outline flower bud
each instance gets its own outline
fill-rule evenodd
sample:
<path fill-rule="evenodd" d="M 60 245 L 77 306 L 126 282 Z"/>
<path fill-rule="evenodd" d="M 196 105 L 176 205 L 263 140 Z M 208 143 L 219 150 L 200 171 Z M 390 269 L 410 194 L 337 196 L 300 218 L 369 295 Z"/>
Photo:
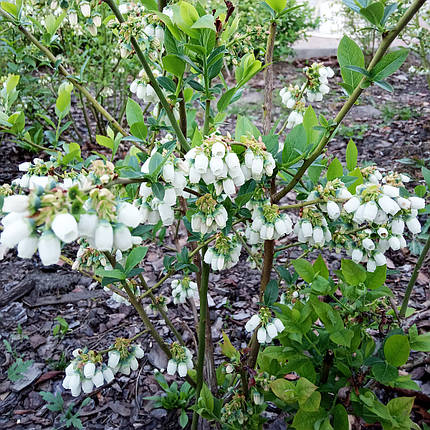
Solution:
<path fill-rule="evenodd" d="M 81 11 L 82 15 L 87 18 L 90 17 L 91 13 L 91 7 L 89 3 L 90 2 L 84 1 L 82 2 L 81 2 L 79 6 Z"/>

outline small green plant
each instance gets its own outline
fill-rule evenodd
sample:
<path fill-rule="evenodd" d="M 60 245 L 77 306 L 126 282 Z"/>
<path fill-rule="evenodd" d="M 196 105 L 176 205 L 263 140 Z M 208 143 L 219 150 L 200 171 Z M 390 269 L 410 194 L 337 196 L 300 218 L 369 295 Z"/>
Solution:
<path fill-rule="evenodd" d="M 58 360 L 48 359 L 47 362 L 48 366 L 53 370 L 57 370 L 58 371 L 63 370 L 67 369 L 66 368 L 69 363 L 69 361 L 67 357 L 64 352 L 61 352 L 60 358 Z"/>
<path fill-rule="evenodd" d="M 184 382 L 179 390 L 177 382 L 174 382 L 169 386 L 162 373 L 157 371 L 154 376 L 160 386 L 166 393 L 161 396 L 155 396 L 145 397 L 145 399 L 154 401 L 154 408 L 163 408 L 167 410 L 180 410 L 179 423 L 182 429 L 188 425 L 188 417 L 186 413 L 186 410 L 192 398 L 194 397 L 195 391 L 188 382 Z"/>
<path fill-rule="evenodd" d="M 391 104 L 385 104 L 382 109 L 382 116 L 385 123 L 389 123 L 393 120 L 399 120 L 406 121 L 419 116 L 416 110 L 408 106 L 403 106 L 399 107 Z"/>
<path fill-rule="evenodd" d="M 365 133 L 369 130 L 369 128 L 368 124 L 354 124 L 350 126 L 341 124 L 340 129 L 339 127 L 338 135 L 347 139 L 354 137 L 354 140 L 363 140 L 364 138 Z"/>
<path fill-rule="evenodd" d="M 17 327 L 16 332 L 20 340 L 27 340 L 28 338 L 28 337 L 24 332 L 21 325 L 22 324 L 18 324 Z"/>
<path fill-rule="evenodd" d="M 3 340 L 4 345 L 7 352 L 13 356 L 15 360 L 12 364 L 7 371 L 8 378 L 11 382 L 15 382 L 22 378 L 27 369 L 33 364 L 33 360 L 23 360 L 12 348 L 11 344 L 7 340 Z"/>
<path fill-rule="evenodd" d="M 59 323 L 54 326 L 53 331 L 53 335 L 58 337 L 63 339 L 68 332 L 69 330 L 69 325 L 65 319 L 60 316 L 58 316 L 54 319 Z"/>
<path fill-rule="evenodd" d="M 81 409 L 87 405 L 91 400 L 90 398 L 86 398 L 81 404 L 76 412 L 72 412 L 75 407 L 75 403 L 73 402 L 66 407 L 63 399 L 60 393 L 53 394 L 53 393 L 41 391 L 39 394 L 47 404 L 46 406 L 49 411 L 61 413 L 60 419 L 60 423 L 64 423 L 67 428 L 83 429 L 84 428 L 80 418 L 79 417 Z"/>

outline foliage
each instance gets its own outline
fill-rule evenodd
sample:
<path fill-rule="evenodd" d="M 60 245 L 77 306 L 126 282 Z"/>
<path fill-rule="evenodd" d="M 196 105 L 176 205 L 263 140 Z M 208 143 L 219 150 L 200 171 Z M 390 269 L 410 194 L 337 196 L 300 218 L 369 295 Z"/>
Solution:
<path fill-rule="evenodd" d="M 314 11 L 307 1 L 298 3 L 294 0 L 288 0 L 286 8 L 293 8 L 300 4 L 300 7 L 288 14 L 284 15 L 278 24 L 278 36 L 275 43 L 275 60 L 285 60 L 287 56 L 294 54 L 292 46 L 296 41 L 307 37 L 308 32 L 317 28 L 319 23 L 319 19 L 314 17 Z M 266 25 L 267 21 L 270 16 L 270 12 L 264 2 L 257 3 L 248 0 L 237 2 L 237 7 L 240 20 L 240 28 L 246 40 L 239 41 L 236 51 L 238 57 L 250 52 L 253 52 L 256 57 L 263 57 L 266 50 Z M 224 2 L 220 0 L 211 0 L 210 5 L 215 8 L 223 8 Z"/>
<path fill-rule="evenodd" d="M 33 360 L 24 360 L 20 357 L 18 355 L 12 348 L 10 344 L 7 340 L 3 340 L 4 345 L 7 352 L 13 356 L 16 360 L 8 367 L 7 374 L 8 378 L 11 382 L 15 382 L 23 378 L 25 373 L 29 367 L 33 364 Z"/>
<path fill-rule="evenodd" d="M 72 412 L 76 405 L 72 401 L 67 407 L 64 403 L 64 401 L 60 393 L 57 392 L 55 395 L 53 393 L 41 391 L 39 394 L 47 404 L 46 407 L 50 411 L 58 413 L 60 417 L 59 420 L 60 423 L 65 425 L 67 428 L 84 429 L 81 419 L 79 417 L 81 409 L 90 403 L 92 399 L 88 398 L 83 400 L 76 412 Z"/>

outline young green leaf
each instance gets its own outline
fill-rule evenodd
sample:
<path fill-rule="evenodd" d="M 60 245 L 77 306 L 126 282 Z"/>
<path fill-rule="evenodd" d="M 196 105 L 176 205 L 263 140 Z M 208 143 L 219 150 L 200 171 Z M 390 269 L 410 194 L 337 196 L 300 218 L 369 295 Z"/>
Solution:
<path fill-rule="evenodd" d="M 366 271 L 362 266 L 355 263 L 351 260 L 346 259 L 342 259 L 341 264 L 341 271 L 347 283 L 352 286 L 356 286 L 361 283 L 365 282 L 366 278 Z"/>
<path fill-rule="evenodd" d="M 389 337 L 386 341 L 384 345 L 384 352 L 385 358 L 389 364 L 395 367 L 399 367 L 405 364 L 409 358 L 410 350 L 409 338 L 405 335 L 396 334 Z"/>
<path fill-rule="evenodd" d="M 340 41 L 337 53 L 338 61 L 341 68 L 341 74 L 345 84 L 347 85 L 346 89 L 349 94 L 357 87 L 362 78 L 362 73 L 346 68 L 348 66 L 356 66 L 363 70 L 365 66 L 364 55 L 360 47 L 351 39 L 345 35 Z"/>
<path fill-rule="evenodd" d="M 127 273 L 129 272 L 142 261 L 144 257 L 145 257 L 148 250 L 148 247 L 135 247 L 130 253 L 127 258 L 125 266 L 125 272 Z"/>
<path fill-rule="evenodd" d="M 356 146 L 352 139 L 351 138 L 347 145 L 346 154 L 346 162 L 348 171 L 350 171 L 354 170 L 357 165 L 357 163 L 358 151 Z"/>
<path fill-rule="evenodd" d="M 409 53 L 408 49 L 400 49 L 395 51 L 394 51 L 387 54 L 379 61 L 371 71 L 371 79 L 374 81 L 382 81 L 394 73 L 399 69 L 406 59 Z"/>
<path fill-rule="evenodd" d="M 330 164 L 327 171 L 327 179 L 330 181 L 334 179 L 339 178 L 343 176 L 343 167 L 340 161 L 336 158 L 330 163 Z"/>
<path fill-rule="evenodd" d="M 128 98 L 126 106 L 126 116 L 127 122 L 130 128 L 133 124 L 140 122 L 144 122 L 144 119 L 142 110 L 139 104 L 130 98 Z"/>
<path fill-rule="evenodd" d="M 302 278 L 304 280 L 309 283 L 311 283 L 315 277 L 315 273 L 314 269 L 311 264 L 306 260 L 301 258 L 301 259 L 294 260 L 292 263 L 296 271 Z"/>

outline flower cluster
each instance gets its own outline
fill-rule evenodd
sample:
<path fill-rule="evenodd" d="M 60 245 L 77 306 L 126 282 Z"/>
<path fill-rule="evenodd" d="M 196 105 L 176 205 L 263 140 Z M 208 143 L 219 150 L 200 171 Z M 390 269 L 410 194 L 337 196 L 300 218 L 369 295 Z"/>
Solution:
<path fill-rule="evenodd" d="M 170 350 L 172 357 L 168 362 L 167 368 L 167 372 L 169 375 L 173 375 L 177 372 L 180 377 L 185 377 L 189 369 L 193 369 L 192 355 L 189 349 L 184 346 L 182 346 L 177 342 L 172 343 Z"/>
<path fill-rule="evenodd" d="M 228 217 L 228 213 L 222 204 L 220 204 L 209 194 L 205 194 L 195 201 L 198 212 L 194 213 L 191 218 L 191 227 L 194 232 L 205 234 L 217 230 L 217 228 L 223 229 L 226 225 Z"/>
<path fill-rule="evenodd" d="M 114 373 L 109 366 L 103 365 L 101 356 L 93 351 L 77 349 L 73 351 L 73 356 L 75 357 L 65 370 L 66 375 L 62 384 L 65 389 L 70 389 L 72 396 L 76 397 L 80 395 L 81 391 L 85 393 L 90 393 L 94 387 L 101 387 L 105 382 L 110 383 L 114 378 Z"/>
<path fill-rule="evenodd" d="M 328 85 L 328 78 L 332 78 L 334 75 L 334 71 L 330 67 L 326 67 L 321 63 L 314 63 L 309 67 L 305 67 L 303 70 L 307 78 L 307 86 L 305 91 L 308 101 L 311 103 L 315 101 L 322 101 L 323 95 L 328 93 L 330 89 Z"/>
<path fill-rule="evenodd" d="M 289 115 L 285 126 L 288 128 L 292 128 L 302 123 L 306 105 L 305 94 L 309 103 L 316 101 L 320 101 L 323 99 L 323 95 L 328 93 L 330 89 L 328 85 L 328 78 L 334 77 L 334 72 L 330 67 L 326 67 L 321 63 L 314 63 L 309 67 L 305 67 L 302 72 L 306 75 L 307 81 L 301 87 L 291 85 L 280 90 L 280 95 L 283 103 L 287 108 L 292 109 Z"/>
<path fill-rule="evenodd" d="M 226 236 L 219 232 L 216 238 L 214 246 L 208 248 L 204 256 L 204 260 L 206 264 L 211 265 L 212 271 L 228 269 L 237 264 L 241 251 L 241 244 L 238 242 L 236 237 L 231 235 Z"/>
<path fill-rule="evenodd" d="M 190 184 L 198 184 L 202 179 L 206 185 L 214 185 L 217 196 L 223 193 L 231 197 L 236 191 L 236 186 L 239 187 L 245 183 L 245 177 L 242 170 L 238 156 L 231 149 L 231 144 L 234 143 L 229 136 L 225 137 L 213 134 L 203 141 L 202 145 L 194 147 L 185 155 L 185 159 L 188 164 L 188 176 Z"/>
<path fill-rule="evenodd" d="M 153 301 L 146 307 L 146 312 L 150 315 L 156 316 L 158 315 L 160 310 L 167 312 L 167 300 L 164 296 L 160 295 L 161 296 L 155 296 Z"/>
<path fill-rule="evenodd" d="M 155 103 L 159 100 L 154 90 L 149 81 L 149 79 L 145 71 L 143 69 L 138 73 L 138 78 L 133 81 L 130 86 L 130 91 L 146 103 Z M 155 68 L 152 72 L 157 79 L 162 74 Z"/>
<path fill-rule="evenodd" d="M 114 374 L 119 372 L 125 375 L 129 375 L 132 370 L 138 370 L 138 360 L 144 356 L 144 352 L 140 345 L 130 345 L 130 339 L 118 338 L 112 348 L 108 353 L 108 367 L 111 368 Z"/>
<path fill-rule="evenodd" d="M 198 289 L 197 284 L 189 279 L 189 277 L 185 277 L 180 280 L 173 280 L 171 283 L 172 292 L 173 300 L 174 304 L 185 303 L 186 299 L 195 297 L 198 293 Z"/>
<path fill-rule="evenodd" d="M 247 322 L 245 326 L 245 330 L 250 333 L 258 328 L 257 333 L 257 339 L 260 344 L 266 343 L 270 343 L 272 340 L 274 338 L 285 329 L 284 325 L 280 319 L 272 317 L 272 313 L 270 309 L 266 307 L 261 307 L 258 314 L 253 315 Z"/>
<path fill-rule="evenodd" d="M 269 240 L 277 239 L 292 232 L 292 221 L 288 215 L 280 213 L 278 205 L 271 205 L 268 201 L 264 204 L 256 207 L 253 212 L 253 220 L 252 224 L 247 226 L 245 234 L 249 243 L 253 245 Z"/>

